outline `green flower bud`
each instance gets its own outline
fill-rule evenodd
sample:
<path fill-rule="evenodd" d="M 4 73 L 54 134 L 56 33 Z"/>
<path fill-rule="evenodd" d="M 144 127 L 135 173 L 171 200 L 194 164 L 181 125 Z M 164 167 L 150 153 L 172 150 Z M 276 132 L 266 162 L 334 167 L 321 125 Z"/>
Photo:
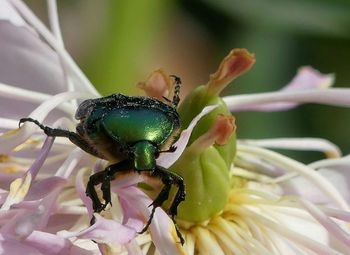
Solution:
<path fill-rule="evenodd" d="M 217 108 L 202 118 L 197 124 L 193 131 L 187 147 L 182 155 L 170 170 L 179 174 L 184 178 L 186 186 L 186 200 L 179 205 L 178 212 L 178 218 L 186 221 L 197 222 L 205 221 L 221 211 L 227 202 L 230 186 L 230 180 L 229 171 L 236 152 L 236 137 L 235 133 L 234 118 L 224 102 L 218 95 L 227 84 L 250 68 L 254 62 L 254 57 L 245 50 L 237 49 L 232 51 L 221 63 L 216 73 L 211 76 L 209 81 L 206 85 L 198 87 L 189 95 L 184 100 L 178 110 L 181 118 L 182 128 L 186 128 L 195 116 L 199 114 L 206 105 L 217 105 Z"/>

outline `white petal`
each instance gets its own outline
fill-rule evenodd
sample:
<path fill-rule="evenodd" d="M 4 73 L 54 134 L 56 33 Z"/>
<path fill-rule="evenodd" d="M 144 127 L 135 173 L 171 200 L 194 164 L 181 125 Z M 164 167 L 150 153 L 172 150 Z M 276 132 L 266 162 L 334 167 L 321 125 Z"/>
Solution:
<path fill-rule="evenodd" d="M 301 103 L 315 103 L 338 106 L 349 107 L 350 105 L 350 89 L 344 88 L 333 88 L 335 89 L 314 90 L 312 89 L 296 91 L 282 91 L 262 93 L 247 95 L 228 96 L 223 98 L 231 111 L 276 111 L 287 110 Z"/>
<path fill-rule="evenodd" d="M 332 157 L 340 157 L 341 155 L 340 149 L 334 144 L 324 139 L 316 138 L 274 138 L 272 139 L 263 139 L 253 140 L 249 139 L 239 140 L 239 143 L 268 148 L 283 149 L 308 151 L 311 150 L 324 152 L 327 156 Z"/>
<path fill-rule="evenodd" d="M 26 24 L 22 17 L 18 14 L 16 10 L 11 6 L 7 0 L 4 0 L 0 1 L 0 20 L 3 21 L 7 21 L 11 23 L 16 26 L 26 26 Z"/>

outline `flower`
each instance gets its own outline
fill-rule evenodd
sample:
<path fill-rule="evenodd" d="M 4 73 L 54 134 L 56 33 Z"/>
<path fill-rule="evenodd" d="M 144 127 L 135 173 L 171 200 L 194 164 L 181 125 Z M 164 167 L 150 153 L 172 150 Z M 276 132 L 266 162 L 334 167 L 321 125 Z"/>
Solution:
<path fill-rule="evenodd" d="M 199 121 L 191 136 L 189 144 L 182 155 L 170 168 L 184 177 L 187 188 L 187 198 L 179 207 L 178 221 L 181 232 L 184 233 L 186 254 L 337 254 L 346 253 L 349 248 L 350 232 L 347 224 L 350 214 L 348 202 L 348 179 L 345 172 L 333 172 L 340 163 L 343 169 L 350 167 L 348 157 L 341 158 L 340 148 L 325 140 L 317 138 L 288 138 L 253 140 L 237 140 L 237 151 L 235 147 L 235 128 L 234 119 L 230 114 L 225 105 L 232 111 L 279 111 L 294 108 L 300 103 L 314 102 L 345 106 L 350 106 L 349 89 L 330 89 L 334 79 L 333 75 L 324 75 L 310 67 L 303 67 L 286 87 L 277 92 L 224 97 L 223 102 L 217 95 L 229 82 L 249 69 L 255 63 L 255 56 L 242 49 L 234 49 L 227 55 L 205 86 L 200 86 L 189 95 L 180 106 L 179 112 L 185 125 L 203 106 L 214 103 L 220 106 Z M 314 150 L 324 152 L 326 159 L 307 165 L 265 148 L 279 149 Z M 141 85 L 148 94 L 153 93 L 155 76 L 165 75 L 161 71 L 157 71 L 148 79 L 154 82 L 147 87 L 148 81 Z M 164 96 L 161 92 L 158 97 Z"/>
<path fill-rule="evenodd" d="M 111 184 L 113 207 L 100 214 L 94 214 L 95 222 L 91 227 L 89 223 L 93 213 L 91 202 L 84 192 L 89 174 L 105 169 L 106 162 L 93 158 L 63 139 L 46 138 L 35 125 L 28 123 L 17 129 L 18 118 L 28 116 L 54 127 L 73 129 L 75 124 L 73 118 L 78 100 L 100 96 L 65 50 L 60 34 L 54 1 L 48 1 L 53 34 L 42 24 L 21 1 L 17 0 L 0 1 L 0 34 L 12 30 L 17 37 L 5 36 L 0 37 L 8 39 L 0 49 L 0 54 L 11 55 L 8 59 L 16 59 L 15 66 L 24 73 L 15 76 L 9 72 L 1 74 L 0 95 L 8 111 L 1 113 L 0 129 L 5 132 L 0 136 L 0 195 L 1 200 L 0 219 L 0 248 L 3 254 L 104 254 L 179 254 L 336 254 L 347 253 L 349 246 L 349 193 L 347 189 L 348 176 L 344 170 L 350 166 L 349 156 L 342 157 L 338 148 L 326 140 L 314 138 L 294 139 L 236 140 L 234 118 L 228 109 L 232 111 L 276 111 L 290 109 L 301 103 L 323 103 L 349 107 L 350 89 L 330 89 L 334 76 L 322 74 L 310 67 L 302 68 L 290 84 L 280 91 L 262 94 L 230 96 L 221 99 L 218 95 L 230 81 L 249 70 L 255 60 L 253 55 L 242 49 L 233 50 L 222 62 L 207 84 L 198 88 L 185 99 L 179 110 L 185 129 L 176 145 L 176 153 L 163 153 L 157 160 L 158 164 L 182 175 L 185 179 L 187 187 L 187 200 L 180 205 L 178 213 L 178 224 L 186 241 L 183 247 L 179 244 L 175 228 L 171 220 L 161 208 L 157 209 L 149 231 L 142 235 L 137 235 L 149 217 L 151 200 L 159 184 L 142 176 L 129 174 L 116 179 Z M 159 69 L 151 74 L 147 81 L 138 85 L 148 94 L 162 99 L 169 96 L 171 78 Z M 306 165 L 266 148 L 273 148 L 323 151 L 328 158 Z M 154 190 L 135 186 L 141 182 L 145 182 Z M 22 70 L 20 63 L 30 62 L 30 68 Z M 46 91 L 42 91 L 42 87 L 34 84 L 47 84 Z M 19 45 L 24 36 L 28 45 Z M 26 47 L 32 47 L 28 55 Z"/>

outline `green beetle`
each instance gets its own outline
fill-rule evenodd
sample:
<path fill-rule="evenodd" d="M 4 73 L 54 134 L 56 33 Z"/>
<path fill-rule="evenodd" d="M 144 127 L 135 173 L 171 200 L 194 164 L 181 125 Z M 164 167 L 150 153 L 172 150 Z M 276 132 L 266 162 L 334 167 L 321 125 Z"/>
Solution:
<path fill-rule="evenodd" d="M 76 127 L 76 132 L 48 127 L 31 118 L 22 118 L 19 123 L 32 122 L 39 126 L 48 136 L 57 137 L 66 137 L 73 143 L 85 151 L 100 158 L 108 160 L 111 164 L 103 171 L 95 173 L 91 176 L 87 185 L 86 194 L 92 199 L 94 212 L 101 212 L 111 202 L 110 181 L 114 179 L 116 174 L 133 170 L 139 172 L 148 172 L 150 176 L 160 178 L 164 185 L 162 190 L 152 203 L 153 208 L 149 219 L 141 233 L 145 232 L 152 221 L 156 208 L 160 206 L 168 199 L 170 191 L 172 185 L 176 185 L 178 189 L 168 211 L 174 223 L 178 205 L 185 199 L 185 187 L 182 177 L 161 167 L 156 164 L 156 158 L 163 152 L 172 152 L 176 150 L 173 145 L 178 138 L 181 130 L 180 125 L 180 119 L 176 109 L 179 102 L 179 95 L 181 82 L 178 77 L 174 76 L 175 80 L 175 89 L 172 101 L 166 98 L 167 104 L 157 99 L 142 96 L 134 97 L 119 94 L 115 94 L 101 98 L 85 100 L 79 106 L 76 112 L 75 118 L 80 121 Z M 104 204 L 100 200 L 94 187 L 101 184 Z M 184 241 L 176 226 L 176 228 L 182 244 Z"/>

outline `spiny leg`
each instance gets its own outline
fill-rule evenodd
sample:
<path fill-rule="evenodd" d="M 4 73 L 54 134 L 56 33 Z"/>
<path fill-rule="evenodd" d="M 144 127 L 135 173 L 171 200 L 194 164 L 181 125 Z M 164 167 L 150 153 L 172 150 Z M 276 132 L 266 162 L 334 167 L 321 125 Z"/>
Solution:
<path fill-rule="evenodd" d="M 173 99 L 172 103 L 176 109 L 176 107 L 177 107 L 180 100 L 180 95 L 179 97 L 181 85 L 181 79 L 178 77 L 174 75 L 170 75 L 170 77 L 173 77 L 175 81 L 175 85 Z"/>
<path fill-rule="evenodd" d="M 111 201 L 110 185 L 110 181 L 114 179 L 114 175 L 118 172 L 125 172 L 131 170 L 133 166 L 131 161 L 126 160 L 121 162 L 108 166 L 104 171 L 98 172 L 92 175 L 89 180 L 87 184 L 86 195 L 92 200 L 94 212 L 100 212 L 105 209 L 105 208 Z M 104 200 L 104 204 L 102 204 L 98 197 L 97 193 L 94 186 L 101 184 L 101 188 Z"/>
<path fill-rule="evenodd" d="M 185 199 L 185 186 L 182 177 L 161 167 L 157 167 L 155 170 L 153 175 L 161 178 L 161 179 L 164 184 L 163 188 L 159 194 L 150 206 L 153 206 L 149 219 L 142 231 L 140 233 L 145 232 L 151 223 L 156 209 L 161 206 L 168 199 L 171 185 L 177 185 L 178 189 L 173 202 L 170 207 L 169 212 L 176 229 L 177 234 L 182 244 L 184 244 L 184 240 L 179 230 L 175 220 L 175 216 L 177 215 L 177 208 L 180 203 Z"/>
<path fill-rule="evenodd" d="M 86 142 L 76 133 L 71 131 L 60 129 L 55 128 L 51 128 L 47 126 L 42 125 L 40 122 L 31 118 L 21 118 L 19 122 L 19 127 L 22 123 L 27 122 L 32 122 L 41 128 L 47 136 L 54 137 L 64 137 L 68 138 L 71 142 L 86 152 L 93 155 L 98 156 L 96 150 L 92 147 Z"/>

